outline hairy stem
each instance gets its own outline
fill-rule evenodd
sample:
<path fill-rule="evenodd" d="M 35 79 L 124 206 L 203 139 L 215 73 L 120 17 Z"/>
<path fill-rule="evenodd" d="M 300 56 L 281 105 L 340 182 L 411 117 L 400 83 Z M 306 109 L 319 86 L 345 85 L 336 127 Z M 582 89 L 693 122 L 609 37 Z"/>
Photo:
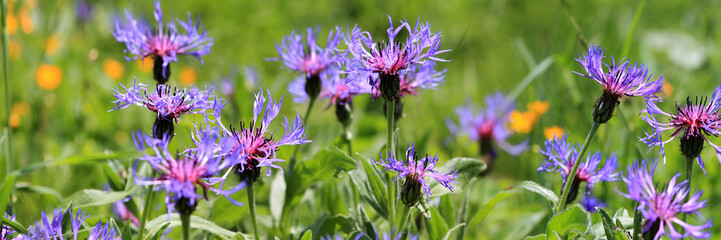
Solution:
<path fill-rule="evenodd" d="M 693 165 L 694 159 L 693 157 L 689 157 L 687 156 L 685 160 L 685 175 L 686 179 L 688 182 L 689 190 L 691 186 L 692 177 L 693 173 Z M 684 212 L 682 216 L 682 222 L 686 222 L 688 214 Z M 690 191 L 686 196 L 683 203 L 688 202 L 688 201 L 691 195 Z M 684 234 L 685 232 L 685 228 L 681 228 L 681 232 L 679 233 Z"/>
<path fill-rule="evenodd" d="M 577 157 L 574 161 L 572 169 L 565 182 L 562 192 L 561 198 L 559 203 L 556 209 L 556 213 L 558 213 L 565 209 L 567 204 L 567 200 L 571 187 L 573 181 L 578 171 L 581 160 L 585 155 L 591 142 L 595 136 L 599 127 L 601 124 L 594 121 L 588 134 Z"/>
<path fill-rule="evenodd" d="M 393 156 L 394 146 L 393 138 L 394 126 L 395 100 L 389 101 L 387 99 L 386 104 L 387 130 L 387 149 L 389 156 Z M 389 215 L 389 225 L 393 228 L 395 221 L 395 194 L 392 177 L 390 173 L 386 174 L 387 188 L 388 205 Z"/>
<path fill-rule="evenodd" d="M 293 173 L 294 166 L 296 165 L 297 155 L 299 154 L 301 146 L 303 145 L 299 144 L 294 146 L 296 147 L 295 148 L 293 153 L 289 161 L 289 174 Z M 310 121 L 309 120 L 310 115 L 316 99 L 317 98 L 311 97 L 306 111 L 304 116 L 302 120 L 304 121 L 306 127 L 307 126 L 308 126 Z"/>
<path fill-rule="evenodd" d="M 145 232 L 145 229 L 148 218 L 152 204 L 153 196 L 154 190 L 153 192 L 152 186 L 148 186 L 147 188 L 147 192 L 144 199 L 144 205 L 140 221 L 139 232 L 139 238 L 137 239 L 143 239 L 143 236 Z"/>
<path fill-rule="evenodd" d="M 256 239 L 260 239 L 258 230 L 257 226 L 256 215 L 256 210 L 254 192 L 254 183 L 249 183 L 246 190 L 249 204 L 249 207 L 254 233 Z"/>

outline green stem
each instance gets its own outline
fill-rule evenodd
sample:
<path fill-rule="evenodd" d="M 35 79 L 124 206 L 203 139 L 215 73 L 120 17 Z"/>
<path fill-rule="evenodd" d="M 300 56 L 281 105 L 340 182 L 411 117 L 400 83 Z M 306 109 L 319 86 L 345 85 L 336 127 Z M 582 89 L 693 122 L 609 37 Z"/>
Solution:
<path fill-rule="evenodd" d="M 685 160 L 685 176 L 688 182 L 688 186 L 691 186 L 691 183 L 692 179 L 694 158 L 690 157 L 687 156 Z M 682 222 L 686 222 L 688 213 L 683 213 L 682 218 Z M 687 194 L 684 200 L 684 203 L 689 201 L 690 196 L 692 194 Z M 679 233 L 683 234 L 685 233 L 685 229 L 681 227 L 681 232 Z"/>
<path fill-rule="evenodd" d="M 394 127 L 395 100 L 389 101 L 387 99 L 386 104 L 387 128 L 387 143 L 386 145 L 389 157 L 393 155 L 394 147 L 393 137 Z M 386 174 L 387 190 L 389 217 L 389 226 L 392 228 L 395 222 L 395 189 L 393 186 L 392 174 L 388 173 Z"/>
<path fill-rule="evenodd" d="M 182 226 L 182 230 L 183 238 L 185 240 L 189 240 L 190 238 L 190 219 L 191 215 L 189 214 L 180 214 L 180 218 Z"/>
<path fill-rule="evenodd" d="M 639 210 L 638 209 L 639 204 L 637 201 L 634 205 L 634 209 L 633 230 L 633 240 L 640 240 L 642 232 L 641 231 L 642 227 L 641 224 L 642 220 L 642 216 Z"/>
<path fill-rule="evenodd" d="M 408 224 L 408 219 L 410 218 L 411 214 L 411 207 L 405 206 L 403 206 L 403 211 L 401 215 L 400 214 L 401 220 L 400 218 L 400 223 L 398 226 L 397 232 L 396 234 L 392 235 L 397 237 L 398 233 L 401 233 L 405 232 L 406 226 L 407 222 Z"/>
<path fill-rule="evenodd" d="M 147 187 L 147 191 L 146 195 L 144 199 L 144 205 L 140 221 L 139 232 L 139 238 L 137 239 L 143 239 L 143 236 L 145 232 L 146 223 L 149 215 L 151 206 L 152 206 L 153 194 L 154 192 L 151 185 L 150 187 Z"/>
<path fill-rule="evenodd" d="M 292 174 L 295 164 L 296 164 L 297 156 L 299 153 L 302 145 L 298 144 L 300 145 L 296 145 L 293 154 L 290 158 L 289 163 L 289 174 Z M 316 98 L 310 98 L 310 100 L 306 111 L 304 116 L 302 120 L 305 122 L 305 126 L 308 126 L 310 114 L 315 102 Z"/>
<path fill-rule="evenodd" d="M 572 169 L 565 182 L 562 192 L 561 198 L 559 203 L 556 209 L 556 213 L 558 213 L 565 209 L 567 204 L 567 200 L 571 187 L 573 181 L 578 171 L 580 164 L 581 160 L 585 154 L 591 142 L 595 136 L 600 125 L 601 124 L 594 121 L 588 134 L 577 157 L 574 161 Z"/>
<path fill-rule="evenodd" d="M 1 11 L 2 15 L 0 23 L 2 30 L 2 41 L 3 63 L 3 72 L 4 82 L 5 100 L 6 118 L 7 140 L 7 149 L 6 153 L 7 175 L 11 174 L 13 170 L 14 161 L 13 156 L 13 145 L 12 128 L 10 124 L 10 113 L 11 109 L 9 83 L 9 69 L 8 46 L 9 37 L 6 23 L 7 15 L 7 0 L 2 0 L 1 5 Z"/>
<path fill-rule="evenodd" d="M 246 190 L 249 204 L 249 208 L 251 216 L 252 223 L 254 231 L 254 234 L 256 239 L 260 239 L 258 230 L 257 226 L 256 215 L 256 210 L 254 192 L 254 183 L 249 183 Z"/>
<path fill-rule="evenodd" d="M 347 126 L 346 128 L 344 125 L 343 133 L 344 131 L 343 136 L 344 140 L 347 145 L 348 155 L 351 156 L 353 155 L 352 148 L 352 136 L 350 131 Z"/>

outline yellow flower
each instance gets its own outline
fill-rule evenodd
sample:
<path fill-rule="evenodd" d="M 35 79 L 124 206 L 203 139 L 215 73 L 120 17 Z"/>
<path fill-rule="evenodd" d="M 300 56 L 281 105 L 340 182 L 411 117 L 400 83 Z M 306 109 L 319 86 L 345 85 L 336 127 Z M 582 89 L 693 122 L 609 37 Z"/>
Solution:
<path fill-rule="evenodd" d="M 21 121 L 20 117 L 19 115 L 15 113 L 11 113 L 9 121 L 12 128 L 16 128 L 20 125 Z"/>
<path fill-rule="evenodd" d="M 535 101 L 528 104 L 527 105 L 527 111 L 532 112 L 539 116 L 544 114 L 548 109 L 549 107 L 549 103 L 545 101 Z"/>
<path fill-rule="evenodd" d="M 14 15 L 12 14 L 8 14 L 6 21 L 6 27 L 8 31 L 9 35 L 12 35 L 17 31 L 18 27 L 18 22 Z"/>
<path fill-rule="evenodd" d="M 15 103 L 12 107 L 11 112 L 14 113 L 18 114 L 21 116 L 23 116 L 29 113 L 29 105 L 28 103 L 23 101 L 24 102 Z"/>
<path fill-rule="evenodd" d="M 552 139 L 555 135 L 556 137 L 560 137 L 563 135 L 564 131 L 563 129 L 557 126 L 552 126 L 544 129 L 544 134 L 547 139 Z"/>
<path fill-rule="evenodd" d="M 54 34 L 53 36 L 51 36 L 47 39 L 45 47 L 46 54 L 50 56 L 54 55 L 58 50 L 59 48 L 59 43 L 57 38 Z"/>
<path fill-rule="evenodd" d="M 186 86 L 190 85 L 196 82 L 197 78 L 197 74 L 195 70 L 193 68 L 187 67 L 183 67 L 180 72 L 179 77 L 181 84 L 185 85 Z"/>
<path fill-rule="evenodd" d="M 22 30 L 25 34 L 29 34 L 33 32 L 34 26 L 33 21 L 27 8 L 23 7 L 22 6 L 19 10 L 18 16 L 20 21 L 20 25 Z"/>
<path fill-rule="evenodd" d="M 152 57 L 145 57 L 147 58 L 139 59 L 137 60 L 138 66 L 143 73 L 149 73 L 153 68 L 154 61 Z"/>
<path fill-rule="evenodd" d="M 9 57 L 13 60 L 17 60 L 20 56 L 22 53 L 22 49 L 21 44 L 14 40 L 10 40 L 9 43 L 8 48 L 9 46 Z"/>
<path fill-rule="evenodd" d="M 41 64 L 38 69 L 36 75 L 36 82 L 41 89 L 48 90 L 54 90 L 59 86 L 62 81 L 62 72 L 60 68 L 54 65 L 48 64 Z"/>
<path fill-rule="evenodd" d="M 667 98 L 669 98 L 673 95 L 674 87 L 673 85 L 665 81 L 664 80 L 662 89 L 663 95 Z"/>
<path fill-rule="evenodd" d="M 123 64 L 113 59 L 109 58 L 108 58 L 104 60 L 103 65 L 103 70 L 105 74 L 113 80 L 117 81 L 118 80 L 123 77 L 125 70 L 125 68 Z"/>
<path fill-rule="evenodd" d="M 535 122 L 537 118 L 536 114 L 532 112 L 524 112 L 522 113 L 514 109 L 510 116 L 511 120 L 510 128 L 516 132 L 523 133 L 528 133 L 531 131 L 532 127 Z"/>

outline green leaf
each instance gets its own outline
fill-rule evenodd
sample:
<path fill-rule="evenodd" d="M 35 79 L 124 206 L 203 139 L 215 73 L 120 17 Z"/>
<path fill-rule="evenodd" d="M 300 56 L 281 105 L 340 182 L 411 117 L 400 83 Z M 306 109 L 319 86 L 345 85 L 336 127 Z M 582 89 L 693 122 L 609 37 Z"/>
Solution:
<path fill-rule="evenodd" d="M 642 226 L 641 225 L 642 219 L 642 215 L 638 209 L 638 207 L 639 203 L 637 201 L 634 206 L 634 210 L 633 227 L 633 240 L 640 240 Z"/>
<path fill-rule="evenodd" d="M 346 171 L 352 169 L 354 165 L 353 159 L 341 150 L 335 147 L 320 150 L 314 158 L 298 163 L 286 180 L 286 188 L 282 214 L 281 218 L 284 219 L 295 207 L 299 203 L 302 196 L 308 188 L 320 181 L 327 179 L 332 179 L 337 170 L 342 170 Z"/>
<path fill-rule="evenodd" d="M 444 236 L 442 240 L 448 240 L 453 234 L 453 232 L 459 229 L 464 226 L 465 226 L 465 223 L 460 223 L 462 224 L 459 224 L 449 230 L 448 231 Z"/>
<path fill-rule="evenodd" d="M 7 175 L 4 179 L 2 187 L 0 190 L 0 214 L 3 214 L 7 212 L 6 209 L 11 198 L 11 194 L 13 190 L 15 184 L 16 176 L 14 175 Z M 3 216 L 4 218 L 4 215 L 0 215 Z"/>
<path fill-rule="evenodd" d="M 387 218 L 388 214 L 387 201 L 385 194 L 386 188 L 379 172 L 369 161 L 359 154 L 356 154 L 358 160 L 356 164 L 357 169 L 352 170 L 348 172 L 354 184 L 358 187 L 358 191 L 361 195 L 381 217 Z"/>
<path fill-rule="evenodd" d="M 325 215 L 318 218 L 315 223 L 311 225 L 309 230 L 314 233 L 318 236 L 332 235 L 339 231 L 344 232 L 351 232 L 354 228 L 354 220 L 348 216 L 338 215 L 331 217 Z"/>
<path fill-rule="evenodd" d="M 360 229 L 367 234 L 366 235 L 372 239 L 377 239 L 377 238 L 373 224 L 372 224 L 367 215 L 365 210 L 362 205 L 357 206 L 356 228 L 356 229 Z"/>
<path fill-rule="evenodd" d="M 605 235 L 607 239 L 608 240 L 615 240 L 614 235 L 615 223 L 614 225 L 613 221 L 610 216 L 603 208 L 597 207 L 597 210 L 602 219 L 603 226 L 605 231 Z"/>
<path fill-rule="evenodd" d="M 237 234 L 233 232 L 221 227 L 210 221 L 200 217 L 192 215 L 190 220 L 191 224 L 190 225 L 192 229 L 198 229 L 203 230 L 217 236 L 227 239 L 234 237 Z M 177 213 L 173 213 L 169 218 L 164 214 L 150 221 L 146 224 L 146 228 L 153 232 L 158 229 L 162 227 L 167 223 L 169 223 L 168 227 L 174 227 L 181 226 L 179 215 Z"/>
<path fill-rule="evenodd" d="M 538 235 L 532 236 L 528 236 L 523 239 L 525 240 L 545 240 L 547 239 L 547 235 L 545 234 L 540 234 Z"/>
<path fill-rule="evenodd" d="M 76 155 L 54 160 L 50 161 L 46 161 L 34 164 L 22 169 L 18 169 L 12 172 L 13 175 L 21 176 L 39 169 L 46 167 L 65 165 L 70 165 L 91 164 L 96 162 L 110 159 L 114 159 L 129 156 L 136 153 L 126 152 L 128 153 L 109 153 L 107 154 L 103 153 L 83 155 Z"/>
<path fill-rule="evenodd" d="M 20 224 L 9 219 L 4 217 L 5 216 L 0 216 L 1 221 L 3 225 L 7 225 L 8 226 L 17 232 L 23 234 L 27 234 L 28 232 L 28 230 Z"/>
<path fill-rule="evenodd" d="M 429 239 L 441 239 L 449 231 L 449 227 L 434 207 L 430 207 L 429 210 L 432 219 L 425 219 L 428 229 L 429 235 Z"/>
<path fill-rule="evenodd" d="M 615 239 L 620 240 L 628 240 L 631 238 L 629 233 L 625 230 L 621 229 L 617 229 L 613 232 Z"/>
<path fill-rule="evenodd" d="M 18 182 L 15 186 L 17 191 L 25 191 L 34 193 L 39 194 L 51 196 L 55 198 L 58 202 L 62 202 L 63 198 L 61 194 L 57 191 L 51 188 L 45 187 L 46 186 L 34 185 L 29 184 L 31 183 L 25 182 Z"/>
<path fill-rule="evenodd" d="M 231 239 L 234 240 L 244 240 L 253 239 L 253 238 L 249 236 L 239 232 L 235 234 Z"/>
<path fill-rule="evenodd" d="M 310 230 L 306 230 L 302 235 L 300 239 L 301 240 L 312 240 L 312 231 Z"/>
<path fill-rule="evenodd" d="M 567 239 L 573 234 L 574 230 L 583 233 L 587 231 L 590 227 L 591 220 L 590 219 L 590 214 L 583 209 L 583 208 L 576 204 L 559 213 L 551 218 L 547 226 L 546 233 L 549 237 L 549 239 L 558 239 L 557 236 L 561 236 L 561 239 Z"/>
<path fill-rule="evenodd" d="M 445 195 L 440 198 L 440 203 L 438 207 L 440 215 L 442 216 L 447 223 L 451 223 L 451 225 L 455 224 L 456 214 L 456 212 L 459 212 L 459 215 L 462 216 L 464 215 L 465 211 L 460 211 L 460 212 L 453 207 L 453 203 L 450 197 L 450 195 Z M 459 223 L 465 222 L 467 219 L 467 213 L 463 218 Z M 465 196 L 468 197 L 467 193 Z"/>
<path fill-rule="evenodd" d="M 536 65 L 524 78 L 507 96 L 507 100 L 512 102 L 518 97 L 529 84 L 541 74 L 544 73 L 553 62 L 552 56 L 548 56 Z"/>
<path fill-rule="evenodd" d="M 270 196 L 274 196 L 269 199 L 269 205 L 271 214 L 275 220 L 279 221 L 283 212 L 284 206 L 284 202 L 286 191 L 286 187 L 285 178 L 281 175 L 277 174 L 273 179 L 271 183 L 270 190 Z"/>
<path fill-rule="evenodd" d="M 485 163 L 479 159 L 473 158 L 462 158 L 454 158 L 442 164 L 442 166 L 438 166 L 435 170 L 441 173 L 445 173 L 451 171 L 457 171 L 458 176 L 456 180 L 458 183 L 456 189 L 463 189 L 465 185 L 469 183 L 474 178 L 480 175 L 487 167 Z M 442 196 L 451 192 L 449 189 L 443 186 L 436 181 L 432 181 L 429 185 L 431 189 L 431 195 L 435 197 Z"/>
<path fill-rule="evenodd" d="M 166 222 L 156 227 L 158 228 L 152 228 L 147 236 L 146 239 L 151 240 L 156 240 L 160 239 L 160 238 L 171 223 L 172 222 Z"/>
<path fill-rule="evenodd" d="M 542 186 L 541 186 L 534 182 L 530 181 L 525 181 L 521 183 L 516 187 L 520 188 L 536 193 L 542 196 L 548 200 L 551 204 L 553 206 L 557 205 L 559 198 L 554 192 Z"/>
<path fill-rule="evenodd" d="M 344 239 L 345 240 L 372 240 L 375 238 L 372 238 L 360 231 L 356 230 L 348 234 Z"/>
<path fill-rule="evenodd" d="M 94 189 L 84 189 L 77 192 L 66 198 L 62 203 L 67 204 L 72 203 L 76 207 L 98 206 L 102 205 L 111 204 L 118 201 L 122 200 L 127 197 L 132 195 L 132 193 L 125 192 L 121 192 L 105 191 Z"/>
<path fill-rule="evenodd" d="M 131 225 L 132 224 L 130 219 L 125 222 L 121 231 L 121 234 L 122 240 L 132 240 Z"/>

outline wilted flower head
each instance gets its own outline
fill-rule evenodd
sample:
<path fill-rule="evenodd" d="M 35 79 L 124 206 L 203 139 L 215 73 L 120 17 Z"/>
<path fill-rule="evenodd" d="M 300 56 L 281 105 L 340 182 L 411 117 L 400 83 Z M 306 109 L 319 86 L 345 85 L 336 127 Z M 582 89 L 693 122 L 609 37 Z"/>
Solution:
<path fill-rule="evenodd" d="M 113 95 L 117 100 L 112 102 L 116 105 L 111 111 L 126 108 L 132 104 L 148 108 L 148 110 L 157 114 L 156 123 L 154 126 L 154 137 L 159 138 L 167 133 L 171 133 L 172 138 L 173 124 L 178 122 L 178 118 L 182 115 L 203 113 L 208 109 L 212 109 L 214 96 L 209 93 L 212 89 L 206 90 L 199 90 L 196 86 L 191 86 L 190 89 L 179 89 L 160 84 L 156 86 L 155 90 L 148 93 L 147 85 L 140 83 L 134 82 L 134 86 L 127 88 L 121 84 L 117 89 L 113 89 Z M 121 92 L 120 87 L 122 87 L 125 93 Z"/>
<path fill-rule="evenodd" d="M 430 177 L 436 180 L 438 183 L 452 191 L 454 188 L 450 183 L 458 183 L 454 180 L 457 178 L 457 170 L 450 170 L 445 173 L 439 173 L 434 169 L 439 159 L 437 155 L 429 156 L 427 155 L 419 160 L 415 150 L 415 143 L 406 150 L 406 160 L 397 160 L 391 153 L 386 160 L 381 153 L 379 161 L 372 160 L 378 164 L 385 167 L 384 171 L 392 170 L 398 173 L 394 180 L 397 181 L 403 179 L 405 180 L 402 186 L 401 195 L 402 202 L 407 206 L 412 207 L 422 199 L 423 192 L 421 192 L 421 187 L 425 193 L 426 198 L 430 198 L 431 194 L 431 190 L 426 181 L 425 177 Z"/>
<path fill-rule="evenodd" d="M 157 190 L 163 190 L 167 193 L 165 200 L 169 214 L 173 207 L 181 214 L 191 214 L 197 205 L 197 200 L 202 199 L 196 192 L 199 187 L 203 192 L 203 198 L 207 198 L 207 191 L 210 190 L 216 193 L 223 195 L 235 203 L 228 195 L 238 191 L 244 187 L 243 183 L 230 190 L 221 190 L 210 186 L 225 180 L 217 176 L 222 170 L 231 166 L 233 162 L 222 159 L 230 154 L 221 150 L 221 146 L 228 144 L 233 139 L 226 137 L 221 137 L 217 129 L 210 127 L 206 124 L 205 128 L 196 127 L 193 135 L 196 148 L 187 149 L 181 153 L 171 153 L 168 149 L 168 137 L 156 139 L 138 132 L 134 137 L 135 144 L 139 151 L 144 151 L 146 146 L 152 149 L 153 154 L 146 154 L 138 159 L 148 162 L 157 173 L 157 177 L 137 177 L 137 163 L 133 171 L 136 181 L 139 185 L 158 185 Z"/>
<path fill-rule="evenodd" d="M 605 123 L 610 119 L 620 98 L 626 96 L 632 97 L 637 96 L 656 98 L 655 94 L 661 90 L 663 85 L 663 79 L 662 75 L 657 81 L 652 81 L 648 69 L 645 65 L 630 64 L 627 60 L 623 59 L 616 63 L 612 56 L 612 63 L 610 66 L 602 62 L 604 55 L 604 50 L 599 46 L 591 46 L 587 56 L 580 55 L 576 60 L 584 67 L 586 74 L 576 73 L 576 74 L 593 79 L 603 85 L 604 89 L 603 95 L 598 99 L 594 108 L 593 116 L 595 121 L 599 123 Z M 604 72 L 605 65 L 608 72 Z"/>
<path fill-rule="evenodd" d="M 261 167 L 268 167 L 267 175 L 271 174 L 271 168 L 283 169 L 274 163 L 284 161 L 275 157 L 279 147 L 285 145 L 295 145 L 311 142 L 310 140 L 306 140 L 304 131 L 305 127 L 297 114 L 292 126 L 286 117 L 283 125 L 285 129 L 284 135 L 279 139 L 274 139 L 271 132 L 268 137 L 266 134 L 270 132 L 268 128 L 270 124 L 278 114 L 281 108 L 283 97 L 276 103 L 268 91 L 267 100 L 261 89 L 261 92 L 255 94 L 255 100 L 253 110 L 253 119 L 248 127 L 243 121 L 239 129 L 223 129 L 227 135 L 231 136 L 232 142 L 223 145 L 224 150 L 228 152 L 241 152 L 232 156 L 226 157 L 234 166 L 234 171 L 239 177 L 241 181 L 251 184 L 258 180 L 261 171 Z M 222 127 L 223 125 L 220 121 L 220 113 L 217 109 L 222 108 L 222 103 L 216 102 L 215 109 L 215 120 L 218 125 Z"/>
<path fill-rule="evenodd" d="M 700 201 L 703 191 L 691 193 L 688 180 L 677 183 L 678 178 L 681 174 L 677 174 L 658 192 L 653 181 L 653 175 L 657 162 L 653 161 L 649 169 L 648 160 L 639 160 L 628 166 L 626 174 L 622 178 L 628 188 L 628 193 L 618 192 L 623 196 L 639 203 L 638 209 L 646 220 L 643 230 L 645 236 L 652 237 L 656 240 L 660 239 L 664 235 L 670 238 L 675 239 L 685 238 L 691 236 L 695 238 L 709 238 L 711 234 L 707 231 L 712 225 L 712 220 L 697 226 L 689 224 L 676 217 L 679 214 L 684 213 L 697 216 L 699 220 L 704 218 L 697 211 L 706 206 L 706 200 Z M 679 233 L 674 225 L 679 226 L 685 230 L 684 234 Z M 683 200 L 690 194 L 689 200 Z"/>
<path fill-rule="evenodd" d="M 464 134 L 469 136 L 471 140 L 478 141 L 481 146 L 481 155 L 485 155 L 489 154 L 495 156 L 494 144 L 512 155 L 517 155 L 526 149 L 528 142 L 527 140 L 520 144 L 516 145 L 509 144 L 506 140 L 512 133 L 506 126 L 515 107 L 514 103 L 507 100 L 503 94 L 498 92 L 485 98 L 487 108 L 478 110 L 477 107 L 469 103 L 464 106 L 457 107 L 456 110 L 459 120 L 458 127 L 448 119 L 447 125 L 452 134 Z"/>
<path fill-rule="evenodd" d="M 594 184 L 605 181 L 618 181 L 618 173 L 614 173 L 618 167 L 617 157 L 613 152 L 605 162 L 602 168 L 598 168 L 603 158 L 601 152 L 597 152 L 594 154 L 588 154 L 585 160 L 581 161 L 576 174 L 572 183 L 568 198 L 568 202 L 574 201 L 576 197 L 580 182 L 586 182 L 586 192 L 587 198 L 593 198 L 592 191 Z M 573 145 L 567 142 L 568 134 L 564 134 L 561 138 L 557 136 L 545 142 L 545 149 L 538 149 L 547 157 L 538 169 L 538 171 L 555 172 L 561 173 L 563 180 L 563 185 L 567 184 L 566 180 L 572 169 L 577 158 L 578 158 L 581 147 L 578 143 Z"/>
<path fill-rule="evenodd" d="M 421 64 L 428 60 L 439 61 L 448 61 L 434 56 L 448 50 L 439 50 L 442 40 L 441 33 L 431 33 L 430 23 L 420 23 L 420 17 L 412 30 L 407 21 L 400 21 L 401 25 L 396 28 L 393 27 L 393 22 L 389 15 L 390 26 L 387 30 L 388 41 L 374 41 L 369 32 L 363 31 L 356 26 L 343 38 L 354 61 L 361 64 L 347 64 L 351 71 L 358 72 L 362 71 L 376 73 L 370 80 L 372 86 L 377 86 L 385 100 L 393 100 L 399 96 L 401 90 L 400 81 L 401 71 L 414 64 Z M 397 40 L 396 37 L 404 28 L 410 36 L 404 40 Z"/>
<path fill-rule="evenodd" d="M 705 141 L 716 151 L 717 157 L 721 162 L 721 147 L 712 143 L 706 136 L 713 136 L 718 137 L 721 132 L 721 114 L 718 109 L 721 108 L 721 85 L 719 85 L 714 92 L 710 99 L 704 98 L 698 99 L 694 102 L 689 98 L 686 99 L 686 104 L 682 105 L 676 102 L 677 113 L 675 115 L 667 113 L 658 108 L 656 104 L 657 100 L 650 98 L 646 99 L 646 109 L 641 112 L 646 114 L 641 118 L 648 123 L 654 130 L 650 133 L 646 133 L 646 137 L 640 139 L 650 147 L 659 146 L 659 153 L 663 154 L 664 164 L 666 159 L 664 146 L 675 138 L 679 133 L 683 132 L 680 143 L 682 153 L 687 157 L 692 158 L 696 158 L 698 163 L 702 170 L 706 173 L 703 161 L 700 156 Z M 669 118 L 669 123 L 663 123 L 656 119 L 655 115 L 662 115 Z M 662 133 L 667 130 L 673 130 L 669 139 L 664 141 L 662 138 Z"/>
<path fill-rule="evenodd" d="M 201 56 L 208 54 L 213 44 L 213 38 L 208 36 L 206 31 L 201 30 L 199 18 L 195 24 L 191 18 L 189 12 L 187 22 L 179 20 L 167 23 L 163 26 L 160 2 L 156 0 L 155 5 L 154 17 L 158 24 L 158 28 L 152 28 L 143 22 L 136 20 L 129 11 L 124 12 L 128 21 L 123 23 L 116 21 L 113 36 L 120 42 L 125 43 L 126 47 L 125 51 L 128 55 L 127 60 L 143 59 L 151 56 L 155 58 L 154 67 L 154 76 L 161 84 L 166 82 L 169 77 L 169 65 L 170 61 L 177 62 L 177 55 L 190 55 L 195 57 L 203 63 Z M 176 26 L 176 22 L 183 28 L 184 32 L 182 34 Z"/>

